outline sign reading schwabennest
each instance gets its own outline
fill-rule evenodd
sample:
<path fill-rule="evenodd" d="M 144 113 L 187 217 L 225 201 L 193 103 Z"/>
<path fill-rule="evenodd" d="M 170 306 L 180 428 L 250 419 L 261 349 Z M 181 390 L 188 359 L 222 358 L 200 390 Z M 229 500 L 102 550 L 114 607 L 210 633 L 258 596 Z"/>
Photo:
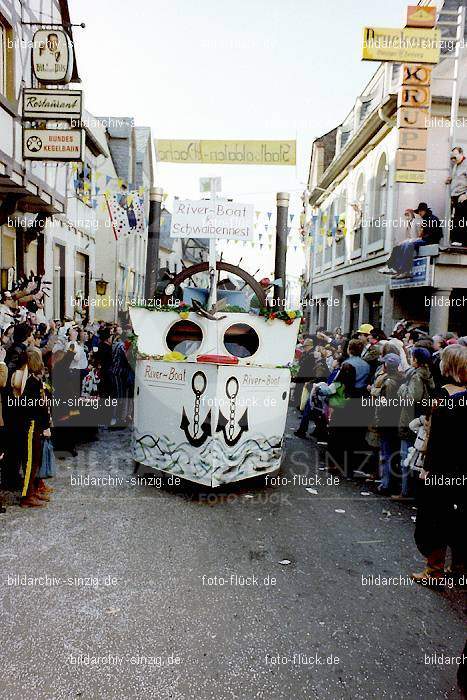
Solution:
<path fill-rule="evenodd" d="M 253 205 L 236 203 L 223 199 L 213 200 L 175 200 L 172 216 L 170 236 L 176 238 L 203 238 L 249 240 L 253 240 Z"/>
<path fill-rule="evenodd" d="M 31 119 L 44 118 L 67 119 L 81 119 L 82 109 L 82 92 L 78 90 L 59 90 L 35 89 L 29 88 L 23 90 L 23 118 Z"/>
<path fill-rule="evenodd" d="M 82 161 L 84 152 L 84 130 L 80 129 L 61 130 L 55 129 L 23 129 L 23 159 L 73 161 Z"/>
<path fill-rule="evenodd" d="M 66 83 L 70 82 L 73 66 L 73 50 L 70 38 L 66 32 L 62 29 L 53 27 L 53 29 L 40 29 L 33 35 L 32 64 L 33 72 L 38 81 L 42 83 Z"/>
<path fill-rule="evenodd" d="M 257 141 L 253 140 L 243 141 L 193 140 L 155 140 L 156 155 L 159 162 L 196 163 L 245 165 L 296 165 L 296 141 Z"/>
<path fill-rule="evenodd" d="M 401 29 L 365 27 L 363 31 L 362 60 L 438 64 L 440 57 L 441 34 L 439 29 L 427 29 L 405 28 Z"/>

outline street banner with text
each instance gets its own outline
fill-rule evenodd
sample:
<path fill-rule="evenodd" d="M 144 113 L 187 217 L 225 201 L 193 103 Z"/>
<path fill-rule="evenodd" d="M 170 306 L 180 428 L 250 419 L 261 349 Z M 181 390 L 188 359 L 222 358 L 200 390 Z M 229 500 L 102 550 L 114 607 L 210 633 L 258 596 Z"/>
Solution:
<path fill-rule="evenodd" d="M 159 162 L 165 162 L 195 164 L 205 163 L 210 164 L 257 165 L 287 165 L 292 166 L 296 164 L 296 141 L 258 141 L 254 140 L 242 141 L 231 140 L 227 141 L 211 140 L 155 140 L 156 157 Z"/>

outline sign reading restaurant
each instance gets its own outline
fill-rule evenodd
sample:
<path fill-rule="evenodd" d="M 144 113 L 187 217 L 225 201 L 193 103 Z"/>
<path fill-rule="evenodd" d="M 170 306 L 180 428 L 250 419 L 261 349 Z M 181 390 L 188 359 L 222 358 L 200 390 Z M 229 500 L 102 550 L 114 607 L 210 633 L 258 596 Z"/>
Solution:
<path fill-rule="evenodd" d="M 362 60 L 397 62 L 438 64 L 440 58 L 441 34 L 439 29 L 404 28 L 400 29 L 365 27 L 363 31 Z"/>
<path fill-rule="evenodd" d="M 73 161 L 82 161 L 84 153 L 84 130 L 80 129 L 71 129 L 67 130 L 57 129 L 23 129 L 23 159 Z"/>
<path fill-rule="evenodd" d="M 82 109 L 82 92 L 78 90 L 55 90 L 27 88 L 23 90 L 23 118 L 28 119 L 48 118 L 61 119 L 81 119 Z"/>
<path fill-rule="evenodd" d="M 71 78 L 73 66 L 73 50 L 71 40 L 67 33 L 63 29 L 54 27 L 53 29 L 40 29 L 36 31 L 33 37 L 32 56 L 32 66 L 34 75 L 39 82 L 43 83 L 69 83 Z"/>
<path fill-rule="evenodd" d="M 257 165 L 287 165 L 291 166 L 296 164 L 296 141 L 261 141 L 249 140 L 245 141 L 191 140 L 155 140 L 157 160 L 161 162 L 225 164 L 244 165 L 248 164 Z"/>

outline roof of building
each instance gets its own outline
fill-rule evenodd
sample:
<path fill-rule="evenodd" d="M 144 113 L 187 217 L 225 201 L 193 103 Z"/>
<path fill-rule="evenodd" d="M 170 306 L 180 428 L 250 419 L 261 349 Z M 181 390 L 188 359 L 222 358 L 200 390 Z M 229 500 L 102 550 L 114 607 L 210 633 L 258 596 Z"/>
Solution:
<path fill-rule="evenodd" d="M 109 148 L 116 172 L 118 176 L 126 181 L 131 181 L 131 175 L 130 169 L 131 135 L 134 122 L 134 118 L 128 117 L 103 116 L 98 118 L 101 123 L 106 129 Z"/>

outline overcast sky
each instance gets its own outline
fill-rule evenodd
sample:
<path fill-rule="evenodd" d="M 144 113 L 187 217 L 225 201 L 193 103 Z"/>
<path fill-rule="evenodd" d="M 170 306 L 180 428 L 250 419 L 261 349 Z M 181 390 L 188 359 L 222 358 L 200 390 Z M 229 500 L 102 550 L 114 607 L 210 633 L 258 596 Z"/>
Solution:
<path fill-rule="evenodd" d="M 306 182 L 312 140 L 341 122 L 378 65 L 360 60 L 361 31 L 364 25 L 403 27 L 407 0 L 245 0 L 133 0 L 115 0 L 104 2 L 93 0 L 70 0 L 72 22 L 86 22 L 86 29 L 74 28 L 78 65 L 83 84 L 86 109 L 97 115 L 134 116 L 137 125 L 150 125 L 154 138 L 211 139 L 298 139 L 298 167 L 210 166 L 159 164 L 156 171 L 156 185 L 161 186 L 172 196 L 198 196 L 200 175 L 221 175 L 224 192 L 240 201 L 253 201 L 256 209 L 267 211 L 275 207 L 275 192 L 283 190 L 297 193 L 290 210 L 299 212 L 299 194 Z"/>

